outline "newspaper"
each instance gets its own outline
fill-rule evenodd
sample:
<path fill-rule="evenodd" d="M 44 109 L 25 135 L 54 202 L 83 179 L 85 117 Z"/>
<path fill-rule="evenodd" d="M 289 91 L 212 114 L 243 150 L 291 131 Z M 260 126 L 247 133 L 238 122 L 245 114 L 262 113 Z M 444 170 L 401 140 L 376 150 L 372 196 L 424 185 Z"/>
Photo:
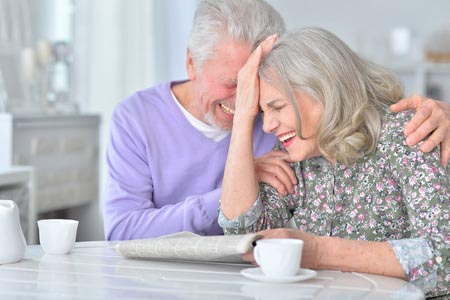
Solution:
<path fill-rule="evenodd" d="M 152 238 L 119 242 L 115 247 L 115 251 L 119 254 L 126 257 L 135 258 L 173 260 L 207 261 L 212 262 L 243 262 L 241 255 L 253 248 L 255 241 L 262 237 L 256 234 L 234 235 L 206 236 L 202 236 L 189 232 L 181 232 L 174 234 L 168 235 L 157 238 Z"/>

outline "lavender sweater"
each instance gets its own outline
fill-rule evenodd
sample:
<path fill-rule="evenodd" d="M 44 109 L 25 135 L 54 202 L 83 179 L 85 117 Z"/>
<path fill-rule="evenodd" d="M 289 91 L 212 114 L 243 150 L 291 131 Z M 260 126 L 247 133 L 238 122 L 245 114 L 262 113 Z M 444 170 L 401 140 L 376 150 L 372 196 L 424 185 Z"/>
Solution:
<path fill-rule="evenodd" d="M 182 231 L 189 231 L 203 235 L 214 235 L 223 233 L 217 222 L 218 214 L 218 203 L 227 153 L 230 140 L 230 135 L 218 142 L 212 141 L 196 130 L 186 119 L 173 99 L 170 90 L 171 83 L 169 82 L 136 93 L 119 104 L 114 111 L 110 127 L 110 135 L 106 158 L 108 171 L 104 207 L 105 236 L 107 240 L 121 240 L 154 237 Z M 254 142 L 255 155 L 259 156 L 269 151 L 275 143 L 275 137 L 262 132 L 262 122 L 259 117 L 255 125 Z"/>

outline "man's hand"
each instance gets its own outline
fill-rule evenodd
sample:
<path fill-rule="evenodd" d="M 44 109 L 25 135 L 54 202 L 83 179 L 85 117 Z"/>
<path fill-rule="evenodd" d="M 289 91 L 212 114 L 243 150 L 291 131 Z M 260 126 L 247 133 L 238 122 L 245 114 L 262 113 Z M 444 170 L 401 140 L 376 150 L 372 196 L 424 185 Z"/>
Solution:
<path fill-rule="evenodd" d="M 399 112 L 408 109 L 412 109 L 416 110 L 416 114 L 413 117 L 410 122 L 405 125 L 404 132 L 407 138 L 406 141 L 409 146 L 414 145 L 423 140 L 430 134 L 431 134 L 419 148 L 424 152 L 429 152 L 438 145 L 441 144 L 441 161 L 446 166 L 450 158 L 450 104 L 443 102 L 425 98 L 421 96 L 416 95 L 410 98 L 402 100 L 390 107 L 393 112 Z"/>
<path fill-rule="evenodd" d="M 259 157 L 255 158 L 255 172 L 259 183 L 263 182 L 268 184 L 275 188 L 281 195 L 286 195 L 294 192 L 294 185 L 297 184 L 297 179 L 294 172 L 292 168 L 287 160 L 288 154 L 285 152 L 278 150 L 273 150 Z"/>

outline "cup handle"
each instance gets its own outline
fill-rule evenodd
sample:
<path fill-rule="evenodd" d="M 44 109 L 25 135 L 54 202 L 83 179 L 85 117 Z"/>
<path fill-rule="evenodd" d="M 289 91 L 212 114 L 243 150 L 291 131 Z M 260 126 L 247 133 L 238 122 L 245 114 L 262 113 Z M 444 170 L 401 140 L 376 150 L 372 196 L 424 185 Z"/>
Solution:
<path fill-rule="evenodd" d="M 258 246 L 259 245 L 256 245 L 253 251 L 254 258 L 258 265 L 262 265 L 260 263 L 260 257 L 259 250 L 260 250 Z"/>

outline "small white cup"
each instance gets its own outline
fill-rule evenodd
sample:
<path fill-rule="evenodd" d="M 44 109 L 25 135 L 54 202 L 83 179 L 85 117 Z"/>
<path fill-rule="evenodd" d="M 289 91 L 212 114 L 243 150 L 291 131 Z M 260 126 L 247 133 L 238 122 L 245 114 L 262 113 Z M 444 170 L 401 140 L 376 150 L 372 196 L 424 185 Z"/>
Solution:
<path fill-rule="evenodd" d="M 77 229 L 79 221 L 66 219 L 45 219 L 37 221 L 39 229 L 39 237 L 41 246 L 47 254 L 66 254 L 70 252 L 74 245 L 76 237 Z"/>
<path fill-rule="evenodd" d="M 254 250 L 254 257 L 256 261 L 261 268 L 263 273 L 268 277 L 275 278 L 295 276 L 300 267 L 303 245 L 303 241 L 296 239 L 283 239 L 264 239 L 256 241 L 256 246 Z"/>

